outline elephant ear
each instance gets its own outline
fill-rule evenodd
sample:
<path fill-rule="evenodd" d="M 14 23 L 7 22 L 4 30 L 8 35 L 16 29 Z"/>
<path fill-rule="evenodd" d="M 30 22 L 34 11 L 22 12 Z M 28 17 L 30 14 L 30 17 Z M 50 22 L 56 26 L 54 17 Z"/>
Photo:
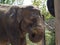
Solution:
<path fill-rule="evenodd" d="M 9 23 L 10 24 L 14 23 L 16 21 L 17 11 L 17 7 L 13 6 L 12 5 L 6 13 L 6 16 L 7 20 Z"/>
<path fill-rule="evenodd" d="M 10 8 L 9 6 L 9 10 L 6 12 L 6 16 L 7 16 L 10 23 L 12 23 L 16 21 L 17 21 L 19 24 L 22 18 L 22 8 L 21 8 L 17 6 L 11 6 Z"/>

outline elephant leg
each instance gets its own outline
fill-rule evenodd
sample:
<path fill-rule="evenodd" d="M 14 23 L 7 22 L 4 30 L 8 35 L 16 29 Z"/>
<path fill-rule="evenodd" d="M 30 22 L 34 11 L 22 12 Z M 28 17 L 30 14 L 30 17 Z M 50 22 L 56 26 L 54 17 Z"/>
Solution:
<path fill-rule="evenodd" d="M 19 32 L 16 31 L 13 36 L 11 33 L 9 37 L 12 45 L 26 45 L 26 38 L 24 37 L 21 38 Z M 14 37 L 14 35 L 15 35 L 15 36 Z"/>
<path fill-rule="evenodd" d="M 16 28 L 10 29 L 12 28 L 8 28 L 6 31 L 7 34 L 10 41 L 11 45 L 21 45 L 20 42 L 20 33 Z"/>

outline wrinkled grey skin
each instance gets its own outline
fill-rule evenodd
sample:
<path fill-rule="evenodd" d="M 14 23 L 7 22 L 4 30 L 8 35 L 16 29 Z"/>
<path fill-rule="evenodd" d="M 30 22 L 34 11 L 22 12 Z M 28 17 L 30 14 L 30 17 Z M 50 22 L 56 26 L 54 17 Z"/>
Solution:
<path fill-rule="evenodd" d="M 26 36 L 25 36 L 27 32 L 29 35 L 29 39 L 33 42 L 35 43 L 40 41 L 41 40 L 42 40 L 44 33 L 44 31 L 42 25 L 42 17 L 39 10 L 32 6 L 28 6 L 24 7 L 21 8 L 16 6 L 13 6 L 9 8 L 9 10 L 4 13 L 5 12 L 0 12 L 0 44 L 2 41 L 2 43 L 6 42 L 7 43 L 8 42 L 12 44 L 13 45 L 26 45 Z M 4 43 L 4 45 L 5 45 L 5 44 Z"/>

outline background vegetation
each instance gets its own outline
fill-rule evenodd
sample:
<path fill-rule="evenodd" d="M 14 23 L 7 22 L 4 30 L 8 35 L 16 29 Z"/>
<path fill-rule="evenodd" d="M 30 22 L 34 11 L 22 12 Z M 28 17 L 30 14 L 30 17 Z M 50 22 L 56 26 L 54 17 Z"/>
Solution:
<path fill-rule="evenodd" d="M 47 8 L 46 4 L 47 0 L 32 0 L 33 5 L 38 7 L 40 10 L 42 14 L 43 16 L 44 14 L 45 19 L 44 23 L 45 21 L 45 25 L 49 25 L 45 27 L 45 39 L 46 45 L 55 45 L 55 29 L 54 25 L 55 25 L 54 21 L 54 17 L 52 16 L 51 15 L 48 11 Z M 17 4 L 22 5 L 24 0 L 17 0 L 18 1 L 15 0 L 0 0 L 0 4 L 8 4 L 12 5 L 15 1 L 17 2 Z M 39 44 L 35 44 L 29 41 L 28 37 L 26 37 L 28 45 L 37 45 Z M 18 2 L 19 2 L 20 3 L 18 3 Z"/>

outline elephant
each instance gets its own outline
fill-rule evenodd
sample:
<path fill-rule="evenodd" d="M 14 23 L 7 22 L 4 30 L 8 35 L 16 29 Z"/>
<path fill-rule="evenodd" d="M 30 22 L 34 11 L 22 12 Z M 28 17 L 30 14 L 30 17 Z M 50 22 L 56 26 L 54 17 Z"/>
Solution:
<path fill-rule="evenodd" d="M 23 6 L 21 7 L 21 6 L 8 6 L 8 7 L 6 7 L 6 9 L 7 11 L 2 11 L 0 10 L 0 43 L 1 45 L 8 45 L 10 43 L 11 45 L 26 45 L 26 35 L 28 33 L 29 40 L 32 41 L 34 43 L 40 42 L 42 39 L 44 35 L 44 29 L 43 29 L 44 27 L 43 27 L 43 19 L 39 9 L 33 6 Z M 3 8 L 5 9 L 5 8 L 4 8 L 5 6 L 2 6 Z M 1 7 L 1 6 L 0 6 Z"/>

